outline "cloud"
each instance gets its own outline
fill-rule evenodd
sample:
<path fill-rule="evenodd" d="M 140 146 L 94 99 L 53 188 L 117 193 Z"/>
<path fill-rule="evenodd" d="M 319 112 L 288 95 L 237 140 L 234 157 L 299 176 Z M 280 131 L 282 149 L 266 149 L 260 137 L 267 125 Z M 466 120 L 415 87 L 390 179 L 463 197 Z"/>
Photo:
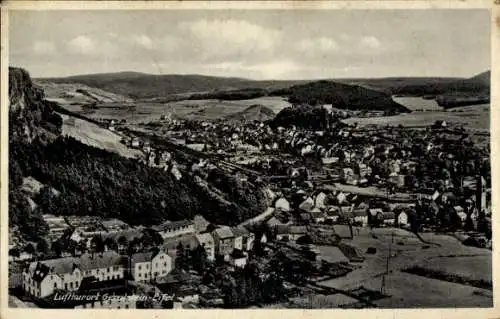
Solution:
<path fill-rule="evenodd" d="M 372 36 L 365 36 L 361 38 L 360 43 L 361 47 L 376 49 L 381 47 L 381 43 L 376 37 Z"/>
<path fill-rule="evenodd" d="M 139 35 L 137 35 L 133 37 L 133 41 L 140 46 L 147 49 L 152 49 L 153 47 L 153 42 L 151 38 L 143 34 Z"/>
<path fill-rule="evenodd" d="M 194 51 L 199 53 L 202 59 L 210 61 L 217 59 L 221 61 L 229 59 L 252 55 L 257 58 L 265 56 L 270 57 L 281 40 L 281 31 L 267 28 L 242 20 L 227 19 L 213 20 L 202 19 L 196 21 L 188 22 L 184 22 L 179 25 L 180 30 L 186 33 L 186 36 L 191 39 L 191 46 Z"/>
<path fill-rule="evenodd" d="M 74 53 L 87 55 L 88 54 L 92 54 L 96 52 L 96 46 L 94 42 L 90 37 L 82 35 L 81 35 L 74 38 L 68 42 L 67 47 L 69 51 L 69 52 Z"/>
<path fill-rule="evenodd" d="M 313 53 L 318 51 L 322 54 L 328 53 L 335 52 L 339 49 L 339 45 L 334 39 L 326 37 L 320 37 L 312 39 L 305 39 L 299 42 L 298 47 L 300 51 Z"/>
<path fill-rule="evenodd" d="M 35 41 L 33 44 L 33 51 L 35 54 L 42 55 L 50 55 L 56 52 L 56 49 L 55 44 L 49 41 Z"/>

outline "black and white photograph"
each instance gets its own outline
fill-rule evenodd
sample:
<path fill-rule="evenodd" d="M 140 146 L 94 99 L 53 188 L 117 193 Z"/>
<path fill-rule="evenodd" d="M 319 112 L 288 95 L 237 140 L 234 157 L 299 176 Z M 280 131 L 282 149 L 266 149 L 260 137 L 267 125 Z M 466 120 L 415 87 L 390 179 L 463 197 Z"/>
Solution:
<path fill-rule="evenodd" d="M 8 243 L 8 308 L 95 309 L 338 309 L 493 308 L 492 170 L 490 156 L 490 90 L 492 58 L 492 12 L 486 8 L 452 9 L 226 9 L 201 6 L 194 9 L 107 10 L 8 10 L 8 97 L 2 125 L 8 138 L 4 186 Z"/>

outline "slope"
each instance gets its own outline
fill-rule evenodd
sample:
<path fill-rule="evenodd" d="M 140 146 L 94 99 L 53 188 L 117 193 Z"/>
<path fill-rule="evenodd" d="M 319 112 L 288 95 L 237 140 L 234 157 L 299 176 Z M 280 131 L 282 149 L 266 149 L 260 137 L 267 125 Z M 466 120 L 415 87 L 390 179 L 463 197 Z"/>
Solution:
<path fill-rule="evenodd" d="M 179 181 L 167 170 L 147 166 L 138 160 L 126 158 L 106 149 L 111 147 L 100 129 L 95 128 L 81 116 L 72 123 L 63 123 L 62 117 L 53 110 L 62 110 L 57 104 L 45 100 L 43 91 L 34 86 L 28 73 L 21 69 L 9 69 L 9 93 L 10 97 L 9 116 L 9 223 L 18 228 L 26 239 L 36 240 L 47 235 L 48 228 L 42 217 L 42 213 L 61 215 L 94 215 L 119 218 L 132 225 L 148 225 L 160 223 L 166 220 L 190 219 L 200 214 L 212 223 L 235 225 L 260 213 L 267 205 L 263 185 L 238 183 L 235 177 L 219 171 L 208 183 L 223 194 L 224 202 L 198 185 L 194 176 L 185 173 Z M 23 179 L 29 176 L 47 186 L 34 198 L 28 198 L 23 190 Z M 80 139 L 85 138 L 88 144 L 99 143 L 103 149 L 84 144 L 70 135 L 75 134 Z M 54 195 L 50 188 L 58 189 L 58 194 Z M 36 206 L 30 205 L 31 200 L 36 201 Z M 73 121 L 63 115 L 66 121 Z"/>
<path fill-rule="evenodd" d="M 282 88 L 302 81 L 256 81 L 239 78 L 232 78 L 198 75 L 157 75 L 129 72 L 122 72 L 120 73 L 94 74 L 74 76 L 62 78 L 50 78 L 36 79 L 41 83 L 45 82 L 60 83 L 77 83 L 101 89 L 108 92 L 139 99 L 155 98 L 190 92 L 208 92 L 216 90 L 233 90 L 251 88 L 261 89 L 264 88 Z"/>
<path fill-rule="evenodd" d="M 264 122 L 270 120 L 274 118 L 276 114 L 272 110 L 265 106 L 257 104 L 255 104 L 248 107 L 242 111 L 226 116 L 226 120 L 239 121 L 255 121 Z"/>

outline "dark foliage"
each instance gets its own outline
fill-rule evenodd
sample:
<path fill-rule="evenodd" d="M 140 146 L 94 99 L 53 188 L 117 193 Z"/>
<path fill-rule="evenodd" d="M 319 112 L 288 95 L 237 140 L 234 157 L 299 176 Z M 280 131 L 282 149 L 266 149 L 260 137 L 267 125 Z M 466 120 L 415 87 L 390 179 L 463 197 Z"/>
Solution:
<path fill-rule="evenodd" d="M 334 107 L 339 109 L 354 110 L 380 110 L 385 111 L 389 114 L 394 114 L 402 112 L 409 112 L 408 109 L 392 100 L 391 96 L 385 93 L 368 89 L 354 85 L 343 84 L 331 81 L 327 81 L 323 80 L 302 85 L 293 86 L 287 89 L 276 90 L 270 94 L 275 95 L 288 96 L 291 104 L 302 104 L 313 105 L 330 104 Z"/>
<path fill-rule="evenodd" d="M 298 106 L 296 107 L 289 107 L 284 109 L 279 112 L 276 116 L 269 124 L 273 127 L 277 127 L 281 126 L 286 127 L 294 125 L 299 127 L 316 130 L 322 130 L 327 128 L 329 121 L 331 122 L 336 121 L 332 118 L 331 118 L 326 109 L 320 107 L 310 106 Z"/>

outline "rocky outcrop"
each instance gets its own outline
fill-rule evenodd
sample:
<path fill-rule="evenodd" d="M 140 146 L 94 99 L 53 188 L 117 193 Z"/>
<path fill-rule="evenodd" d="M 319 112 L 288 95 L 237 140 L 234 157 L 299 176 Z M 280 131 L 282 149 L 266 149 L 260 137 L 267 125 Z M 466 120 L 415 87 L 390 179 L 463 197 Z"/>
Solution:
<path fill-rule="evenodd" d="M 54 112 L 54 103 L 45 100 L 44 94 L 42 89 L 34 85 L 28 72 L 19 68 L 9 68 L 9 141 L 15 141 L 30 142 L 37 137 L 49 139 L 60 134 L 61 132 L 62 119 L 58 114 Z"/>

